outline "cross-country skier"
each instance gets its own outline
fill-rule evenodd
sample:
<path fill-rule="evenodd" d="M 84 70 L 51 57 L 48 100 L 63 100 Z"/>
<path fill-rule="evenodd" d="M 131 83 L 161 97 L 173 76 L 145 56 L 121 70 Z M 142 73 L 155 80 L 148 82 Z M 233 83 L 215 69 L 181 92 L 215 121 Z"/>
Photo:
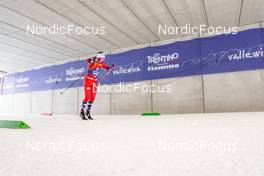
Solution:
<path fill-rule="evenodd" d="M 98 52 L 96 56 L 92 58 L 87 59 L 86 62 L 88 62 L 88 70 L 86 75 L 84 79 L 84 91 L 85 97 L 82 103 L 81 108 L 80 116 L 83 120 L 87 120 L 89 119 L 93 120 L 90 113 L 91 108 L 96 96 L 97 86 L 97 80 L 99 73 L 102 68 L 106 70 L 110 71 L 111 67 L 107 65 L 104 61 L 105 57 L 105 54 L 102 52 Z M 114 67 L 114 64 L 111 66 Z"/>

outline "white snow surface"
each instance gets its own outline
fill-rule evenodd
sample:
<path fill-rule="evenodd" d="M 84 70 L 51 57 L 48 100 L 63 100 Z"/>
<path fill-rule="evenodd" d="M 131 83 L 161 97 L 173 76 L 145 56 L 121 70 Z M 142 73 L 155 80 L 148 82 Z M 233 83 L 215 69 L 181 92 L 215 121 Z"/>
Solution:
<path fill-rule="evenodd" d="M 0 176 L 178 176 L 264 176 L 264 112 L 255 112 L 253 113 L 227 113 L 195 114 L 163 115 L 159 117 L 123 116 L 95 116 L 95 121 L 83 121 L 77 116 L 68 116 L 56 115 L 51 117 L 47 116 L 27 115 L 11 115 L 4 114 L 0 115 L 0 120 L 15 119 L 22 120 L 31 126 L 31 129 L 8 129 L 0 128 Z"/>

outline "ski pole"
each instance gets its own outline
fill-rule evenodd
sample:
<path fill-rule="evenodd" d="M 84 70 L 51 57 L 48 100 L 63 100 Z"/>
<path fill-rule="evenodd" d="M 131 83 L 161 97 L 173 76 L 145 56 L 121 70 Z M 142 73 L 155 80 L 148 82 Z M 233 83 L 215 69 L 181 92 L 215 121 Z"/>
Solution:
<path fill-rule="evenodd" d="M 59 93 L 62 95 L 69 89 L 79 81 L 83 76 L 87 74 L 89 70 L 88 71 L 81 75 L 80 78 L 79 78 L 73 82 L 61 92 Z M 111 71 L 111 69 L 102 77 L 103 78 L 99 80 L 100 83 L 103 79 L 104 80 L 105 77 L 108 77 Z M 117 69 L 117 66 L 113 64 L 112 67 L 113 69 Z"/>
<path fill-rule="evenodd" d="M 104 80 L 104 79 L 110 75 L 111 71 L 118 69 L 118 66 L 114 64 L 112 64 L 111 69 L 107 71 L 103 77 L 99 80 L 98 79 L 98 83 L 96 84 L 100 84 L 100 82 Z"/>
<path fill-rule="evenodd" d="M 79 78 L 73 82 L 68 86 L 61 92 L 59 93 L 62 95 L 69 89 L 77 83 L 82 77 L 88 73 L 88 71 L 86 72 L 79 77 L 81 78 Z"/>

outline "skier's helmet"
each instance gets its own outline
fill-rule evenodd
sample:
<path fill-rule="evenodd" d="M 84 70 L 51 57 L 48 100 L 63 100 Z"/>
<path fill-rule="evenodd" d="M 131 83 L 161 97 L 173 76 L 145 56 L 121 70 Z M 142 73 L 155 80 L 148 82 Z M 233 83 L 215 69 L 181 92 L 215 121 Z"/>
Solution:
<path fill-rule="evenodd" d="M 96 54 L 96 58 L 99 59 L 100 62 L 104 62 L 105 58 L 105 54 L 101 51 Z"/>

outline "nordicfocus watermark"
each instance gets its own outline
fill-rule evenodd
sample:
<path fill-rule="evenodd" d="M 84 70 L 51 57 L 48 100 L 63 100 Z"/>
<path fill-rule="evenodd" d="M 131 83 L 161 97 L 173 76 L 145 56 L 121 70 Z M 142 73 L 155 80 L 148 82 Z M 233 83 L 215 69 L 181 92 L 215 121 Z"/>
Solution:
<path fill-rule="evenodd" d="M 89 152 L 96 151 L 103 152 L 105 149 L 105 144 L 103 143 L 96 143 L 84 142 L 80 142 L 69 140 L 71 141 L 64 141 L 60 142 L 56 141 L 37 141 L 39 142 L 33 141 L 27 141 L 26 145 L 26 149 L 30 151 L 37 152 L 56 152 L 60 153 L 69 152 Z"/>
<path fill-rule="evenodd" d="M 120 84 L 110 85 L 98 85 L 100 86 L 94 85 L 93 89 L 100 93 L 140 93 L 170 93 L 172 90 L 171 84 L 154 84 L 138 83 L 133 83 L 129 84 L 119 83 Z"/>
<path fill-rule="evenodd" d="M 197 141 L 185 142 L 169 141 L 165 140 L 161 140 L 159 141 L 158 142 L 158 149 L 162 151 L 169 151 L 167 152 L 174 151 L 197 151 L 216 152 L 227 151 L 232 152 L 237 151 L 239 150 L 238 143 L 234 142 L 220 142 L 202 141 Z"/>
<path fill-rule="evenodd" d="M 77 26 L 73 24 L 69 24 L 65 26 L 57 25 L 59 24 L 54 24 L 50 26 L 37 26 L 33 24 L 34 25 L 27 25 L 26 28 L 27 34 L 40 35 L 105 35 L 106 33 L 106 27 L 104 26 L 87 26 L 81 27 L 83 26 Z"/>
<path fill-rule="evenodd" d="M 207 25 L 191 26 L 190 24 L 187 24 L 183 26 L 174 26 L 162 25 L 158 25 L 158 34 L 161 35 L 179 35 L 177 34 L 184 35 L 196 35 L 207 34 L 212 35 L 229 34 L 237 34 L 238 32 L 238 27 L 233 27 L 219 26 L 215 27 L 211 26 L 208 27 Z"/>

